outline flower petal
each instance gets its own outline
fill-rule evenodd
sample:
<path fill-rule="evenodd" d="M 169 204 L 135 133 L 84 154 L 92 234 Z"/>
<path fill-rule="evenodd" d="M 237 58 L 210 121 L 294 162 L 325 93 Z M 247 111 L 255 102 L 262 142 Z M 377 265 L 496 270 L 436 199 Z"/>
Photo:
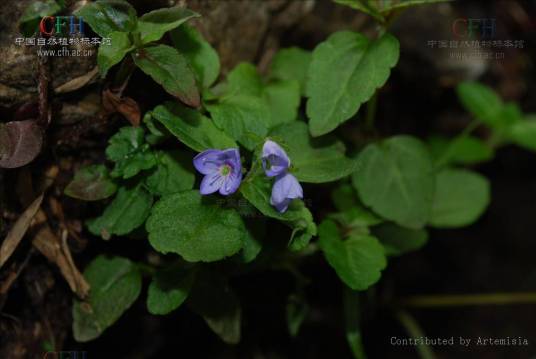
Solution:
<path fill-rule="evenodd" d="M 213 149 L 209 149 L 195 156 L 193 160 L 194 167 L 201 173 L 207 175 L 218 171 L 220 167 L 224 164 L 224 152 L 219 150 Z"/>
<path fill-rule="evenodd" d="M 215 192 L 219 190 L 223 184 L 225 179 L 218 171 L 212 173 L 205 176 L 202 181 L 200 185 L 200 193 L 203 195 L 207 195 Z"/>
<path fill-rule="evenodd" d="M 263 144 L 262 158 L 262 162 L 265 173 L 268 177 L 273 177 L 279 175 L 283 173 L 289 168 L 290 164 L 290 160 L 288 156 L 284 150 L 276 142 L 268 140 Z"/>
<path fill-rule="evenodd" d="M 272 204 L 277 210 L 278 212 L 283 213 L 287 210 L 289 205 L 292 200 L 288 198 L 283 201 L 283 202 L 276 204 Z"/>
<path fill-rule="evenodd" d="M 224 178 L 224 181 L 222 185 L 219 190 L 220 194 L 225 195 L 229 195 L 235 192 L 239 188 L 242 178 L 242 173 L 240 172 L 236 173 L 235 171 L 232 171 L 229 175 Z"/>
<path fill-rule="evenodd" d="M 303 198 L 303 190 L 301 186 L 297 180 L 293 175 L 289 173 L 285 173 L 277 177 L 274 184 L 272 189 L 272 193 L 270 203 L 274 206 L 279 209 L 280 206 L 283 206 L 287 199 L 289 200 L 296 198 Z"/>

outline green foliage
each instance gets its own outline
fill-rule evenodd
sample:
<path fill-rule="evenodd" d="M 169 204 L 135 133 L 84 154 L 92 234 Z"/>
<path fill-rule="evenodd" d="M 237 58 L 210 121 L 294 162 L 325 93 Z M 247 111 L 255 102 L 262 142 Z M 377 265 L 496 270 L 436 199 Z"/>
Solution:
<path fill-rule="evenodd" d="M 93 31 L 102 37 L 109 37 L 112 32 L 130 32 L 135 28 L 137 20 L 136 11 L 127 1 L 121 0 L 100 0 L 89 3 L 78 10 L 75 15 L 83 18 L 91 27 Z"/>
<path fill-rule="evenodd" d="M 368 145 L 359 155 L 357 170 L 353 176 L 353 183 L 365 205 L 369 206 L 378 214 L 403 226 L 411 228 L 421 228 L 426 224 L 430 216 L 434 192 L 435 182 L 431 158 L 424 144 L 417 139 L 409 136 L 396 136 L 381 142 Z"/>
<path fill-rule="evenodd" d="M 310 52 L 296 47 L 287 48 L 279 50 L 275 55 L 272 61 L 270 69 L 270 76 L 278 80 L 287 81 L 297 81 L 300 87 L 300 93 L 305 95 L 306 78 L 308 69 L 312 56 Z"/>
<path fill-rule="evenodd" d="M 269 135 L 283 145 L 292 161 L 293 172 L 298 179 L 303 182 L 320 183 L 334 181 L 349 175 L 355 171 L 357 167 L 357 161 L 354 159 L 350 159 L 345 156 L 345 147 L 343 143 L 337 140 L 324 138 L 319 140 L 313 139 L 309 136 L 307 125 L 300 121 L 296 121 L 276 127 Z"/>
<path fill-rule="evenodd" d="M 91 288 L 87 301 L 74 300 L 73 307 L 73 330 L 74 338 L 80 342 L 90 341 L 98 337 L 109 327 L 120 318 L 123 313 L 132 305 L 139 295 L 141 290 L 141 275 L 136 265 L 127 259 L 119 257 L 108 258 L 104 256 L 98 256 L 89 265 L 83 273 Z"/>
<path fill-rule="evenodd" d="M 24 12 L 19 20 L 19 28 L 22 34 L 26 37 L 31 37 L 38 29 L 39 23 L 43 17 L 48 16 L 54 15 L 62 9 L 62 4 L 57 1 L 53 0 L 47 0 L 43 1 L 33 1 L 25 8 Z"/>
<path fill-rule="evenodd" d="M 139 31 L 142 43 L 145 44 L 160 40 L 166 32 L 170 31 L 178 27 L 185 22 L 195 17 L 199 17 L 200 15 L 186 8 L 178 7 L 173 7 L 169 8 L 164 8 L 155 10 L 145 14 L 138 19 L 137 26 L 137 31 Z"/>
<path fill-rule="evenodd" d="M 114 177 L 122 177 L 126 179 L 133 177 L 141 171 L 149 169 L 156 165 L 156 159 L 148 144 L 144 141 L 144 130 L 139 127 L 123 127 L 110 139 L 109 144 L 106 150 L 106 155 L 109 160 L 115 162 L 115 166 L 111 174 Z"/>
<path fill-rule="evenodd" d="M 120 187 L 115 198 L 106 208 L 101 216 L 87 221 L 88 229 L 95 235 L 101 236 L 104 239 L 108 239 L 113 235 L 125 235 L 142 225 L 149 214 L 153 201 L 152 195 L 144 189 L 140 184 L 132 188 Z"/>
<path fill-rule="evenodd" d="M 154 81 L 160 84 L 170 94 L 178 98 L 186 104 L 195 107 L 200 106 L 200 97 L 196 82 L 195 76 L 186 57 L 174 48 L 166 45 L 154 45 L 156 46 L 145 47 L 137 51 L 133 56 L 134 62 L 143 72 L 152 77 Z"/>
<path fill-rule="evenodd" d="M 291 294 L 288 298 L 286 306 L 286 311 L 287 325 L 289 333 L 292 337 L 296 337 L 302 324 L 306 318 L 310 311 L 310 307 L 305 298 L 303 294 L 294 293 L 296 294 Z"/>
<path fill-rule="evenodd" d="M 65 194 L 71 197 L 87 201 L 92 201 L 101 200 L 110 197 L 116 192 L 117 186 L 110 178 L 107 168 L 103 165 L 91 165 L 82 168 L 76 172 L 74 179 L 69 183 L 65 189 Z"/>
<path fill-rule="evenodd" d="M 444 137 L 435 136 L 428 139 L 428 143 L 432 155 L 436 164 L 447 156 L 446 164 L 453 163 L 451 164 L 469 165 L 488 161 L 492 159 L 494 154 L 493 148 L 477 137 L 463 136 L 450 140 Z"/>
<path fill-rule="evenodd" d="M 395 37 L 387 33 L 377 40 L 371 41 L 362 34 L 346 31 L 342 31 L 333 34 L 315 48 L 308 71 L 307 82 L 307 115 L 309 119 L 310 132 L 314 136 L 319 136 L 330 132 L 356 114 L 361 105 L 372 97 L 377 89 L 383 86 L 389 77 L 390 69 L 398 63 L 399 51 L 399 43 Z"/>
<path fill-rule="evenodd" d="M 352 289 L 357 290 L 365 290 L 380 279 L 381 271 L 386 267 L 387 263 L 383 247 L 375 237 L 369 235 L 357 234 L 350 234 L 348 238 L 342 239 L 339 233 L 339 229 L 334 221 L 328 219 L 322 222 L 319 227 L 319 239 L 318 243 L 324 254 L 328 262 L 335 270 L 341 280 Z"/>
<path fill-rule="evenodd" d="M 402 227 L 392 223 L 385 223 L 372 228 L 372 233 L 379 239 L 385 250 L 385 254 L 388 256 L 399 256 L 419 249 L 427 243 L 428 237 L 428 233 L 423 229 L 411 229 Z"/>
<path fill-rule="evenodd" d="M 174 265 L 167 268 L 163 268 L 156 272 L 148 288 L 147 307 L 149 312 L 153 314 L 160 315 L 168 314 L 179 307 L 187 299 L 194 282 L 195 274 L 195 270 L 179 265 Z"/>
<path fill-rule="evenodd" d="M 110 40 L 113 45 L 108 46 L 104 45 L 99 49 L 97 58 L 97 62 L 101 76 L 105 77 L 109 69 L 113 66 L 119 63 L 125 56 L 128 53 L 134 48 L 129 38 L 128 33 L 115 31 L 109 34 Z"/>
<path fill-rule="evenodd" d="M 446 227 L 459 227 L 468 225 L 476 221 L 488 206 L 490 199 L 490 186 L 488 180 L 484 177 L 476 173 L 470 171 L 457 169 L 444 169 L 436 176 L 436 188 L 430 220 L 430 225 L 441 228 Z"/>
<path fill-rule="evenodd" d="M 240 216 L 236 210 L 231 208 L 224 208 L 211 198 L 203 197 L 196 191 L 187 191 L 162 198 L 153 208 L 146 225 L 151 245 L 158 251 L 164 253 L 170 252 L 179 254 L 186 260 L 192 262 L 202 261 L 207 262 L 216 261 L 235 254 L 243 247 L 244 239 L 249 234 Z"/>
<path fill-rule="evenodd" d="M 207 149 L 218 148 L 226 148 L 237 147 L 236 143 L 228 136 L 216 127 L 211 120 L 198 111 L 193 110 L 172 102 L 167 102 L 162 105 L 157 106 L 152 113 L 153 117 L 162 124 L 175 136 L 183 143 L 194 150 L 200 152 Z"/>
<path fill-rule="evenodd" d="M 147 177 L 145 183 L 148 189 L 152 194 L 160 196 L 170 195 L 179 192 L 192 189 L 195 181 L 191 160 L 186 153 L 175 151 L 164 152 L 163 150 L 156 153 L 157 165 L 153 173 Z"/>
<path fill-rule="evenodd" d="M 201 35 L 194 27 L 184 25 L 171 32 L 171 37 L 175 48 L 188 59 L 202 88 L 207 88 L 213 84 L 219 76 L 220 68 L 220 63 L 219 56 L 215 50 Z"/>

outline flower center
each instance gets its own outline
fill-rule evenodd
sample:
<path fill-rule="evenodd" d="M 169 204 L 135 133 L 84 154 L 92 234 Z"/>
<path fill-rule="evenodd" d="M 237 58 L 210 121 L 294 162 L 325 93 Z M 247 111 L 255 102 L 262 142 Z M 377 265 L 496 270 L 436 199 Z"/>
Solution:
<path fill-rule="evenodd" d="M 226 164 L 220 167 L 220 172 L 222 176 L 226 176 L 230 174 L 232 169 L 231 166 Z"/>

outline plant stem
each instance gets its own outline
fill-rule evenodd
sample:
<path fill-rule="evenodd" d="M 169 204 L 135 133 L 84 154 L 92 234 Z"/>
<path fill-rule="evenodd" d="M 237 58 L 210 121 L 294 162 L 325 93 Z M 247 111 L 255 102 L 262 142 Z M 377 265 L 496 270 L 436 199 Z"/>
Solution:
<path fill-rule="evenodd" d="M 447 163 L 452 155 L 452 151 L 456 142 L 463 138 L 467 137 L 470 133 L 476 129 L 481 122 L 474 120 L 457 136 L 451 141 L 439 159 L 437 160 L 435 166 L 437 170 Z"/>
<path fill-rule="evenodd" d="M 421 328 L 415 318 L 407 312 L 403 310 L 398 310 L 395 314 L 397 318 L 404 328 L 405 328 L 409 335 L 415 339 L 425 336 Z M 416 348 L 419 354 L 422 359 L 437 359 L 431 347 L 423 344 L 424 345 L 417 345 Z"/>
<path fill-rule="evenodd" d="M 432 308 L 441 307 L 466 306 L 477 305 L 494 305 L 517 304 L 536 304 L 536 292 L 518 292 L 516 293 L 500 293 L 478 294 L 446 295 L 420 295 L 408 297 L 401 300 L 399 304 L 404 307 Z"/>
<path fill-rule="evenodd" d="M 367 103 L 367 110 L 366 114 L 365 125 L 368 130 L 373 130 L 374 128 L 374 123 L 377 110 L 377 106 L 378 90 L 376 90 L 376 91 L 369 101 Z"/>

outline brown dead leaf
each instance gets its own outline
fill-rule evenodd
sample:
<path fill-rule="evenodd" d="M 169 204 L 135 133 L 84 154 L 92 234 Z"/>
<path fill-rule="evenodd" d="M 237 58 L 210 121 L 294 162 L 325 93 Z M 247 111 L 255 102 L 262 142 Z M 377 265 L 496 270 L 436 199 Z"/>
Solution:
<path fill-rule="evenodd" d="M 42 194 L 34 200 L 31 204 L 22 214 L 16 222 L 13 227 L 9 232 L 3 242 L 0 248 L 0 269 L 10 257 L 22 239 L 31 223 L 33 219 L 40 207 L 44 196 L 44 194 Z"/>
<path fill-rule="evenodd" d="M 43 133 L 34 120 L 25 120 L 23 121 L 14 121 L 3 124 L 0 124 L 0 167 L 7 168 L 14 168 L 23 166 L 31 162 L 40 153 L 43 141 Z"/>
<path fill-rule="evenodd" d="M 127 97 L 121 97 L 113 92 L 109 89 L 103 90 L 103 105 L 104 109 L 110 113 L 119 113 L 125 117 L 133 126 L 139 126 L 141 119 L 141 111 L 139 106 L 136 101 L 131 98 Z"/>
<path fill-rule="evenodd" d="M 79 271 L 74 263 L 68 246 L 66 241 L 68 233 L 65 229 L 62 233 L 62 239 L 58 238 L 54 233 L 48 224 L 45 223 L 38 231 L 35 236 L 32 243 L 49 261 L 53 262 L 57 265 L 72 291 L 77 294 L 80 298 L 85 298 L 89 291 L 90 287 L 83 276 Z M 47 219 L 43 211 L 39 211 L 39 217 Z"/>
<path fill-rule="evenodd" d="M 65 93 L 74 91 L 79 89 L 86 85 L 90 82 L 97 76 L 98 72 L 98 67 L 96 67 L 84 75 L 75 78 L 55 88 L 55 93 Z"/>

